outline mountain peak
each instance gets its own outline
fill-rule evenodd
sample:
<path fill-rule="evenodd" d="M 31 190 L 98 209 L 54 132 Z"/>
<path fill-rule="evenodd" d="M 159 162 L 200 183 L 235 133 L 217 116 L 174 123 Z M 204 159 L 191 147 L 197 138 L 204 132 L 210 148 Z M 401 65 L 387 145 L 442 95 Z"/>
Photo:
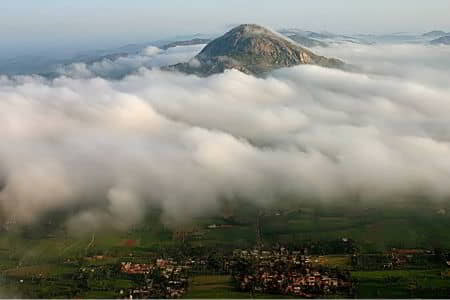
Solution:
<path fill-rule="evenodd" d="M 232 29 L 222 36 L 210 42 L 192 61 L 172 66 L 175 69 L 187 73 L 192 73 L 204 76 L 216 73 L 220 73 L 227 69 L 236 69 L 248 74 L 258 75 L 278 68 L 289 67 L 301 64 L 312 64 L 330 67 L 339 67 L 344 64 L 336 59 L 330 59 L 315 54 L 283 36 L 266 28 L 259 25 L 251 24 L 243 24 Z"/>
<path fill-rule="evenodd" d="M 271 32 L 270 30 L 260 25 L 254 24 L 242 24 L 236 27 L 235 27 L 228 32 L 231 33 L 236 33 L 238 32 L 244 34 L 259 34 L 263 33 L 270 34 Z"/>

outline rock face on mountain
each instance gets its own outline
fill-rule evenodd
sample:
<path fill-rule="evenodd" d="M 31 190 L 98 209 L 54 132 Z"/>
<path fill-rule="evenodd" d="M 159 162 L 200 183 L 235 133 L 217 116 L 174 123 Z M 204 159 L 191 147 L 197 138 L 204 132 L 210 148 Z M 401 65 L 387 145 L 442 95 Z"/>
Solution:
<path fill-rule="evenodd" d="M 244 24 L 233 29 L 224 35 L 212 41 L 194 58 L 188 62 L 170 66 L 169 69 L 174 69 L 186 73 L 204 76 L 222 72 L 227 69 L 236 69 L 245 73 L 250 74 L 259 75 L 278 68 L 289 67 L 304 64 L 312 64 L 327 67 L 339 68 L 344 65 L 342 61 L 317 55 L 279 34 L 257 25 Z"/>
<path fill-rule="evenodd" d="M 431 41 L 430 43 L 433 45 L 450 45 L 450 35 L 446 36 L 444 36 L 437 39 Z"/>

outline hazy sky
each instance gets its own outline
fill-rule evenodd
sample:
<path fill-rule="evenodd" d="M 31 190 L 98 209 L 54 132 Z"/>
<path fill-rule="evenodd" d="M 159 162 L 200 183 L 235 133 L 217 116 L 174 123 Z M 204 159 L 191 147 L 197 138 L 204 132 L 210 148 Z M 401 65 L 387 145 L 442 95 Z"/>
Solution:
<path fill-rule="evenodd" d="M 293 26 L 317 31 L 379 33 L 406 31 L 411 32 L 420 32 L 435 29 L 450 30 L 450 19 L 448 15 L 450 8 L 450 1 L 446 0 L 425 1 L 421 0 L 382 0 L 372 1 L 350 0 L 307 0 L 279 0 L 275 1 L 261 0 L 171 0 L 42 0 L 36 1 L 22 0 L 4 1 L 0 4 L 0 33 L 3 53 L 12 51 L 18 53 L 35 49 L 77 49 L 116 46 L 124 43 L 143 42 L 164 37 L 196 32 L 209 33 L 218 33 L 235 23 L 258 23 L 277 28 Z"/>

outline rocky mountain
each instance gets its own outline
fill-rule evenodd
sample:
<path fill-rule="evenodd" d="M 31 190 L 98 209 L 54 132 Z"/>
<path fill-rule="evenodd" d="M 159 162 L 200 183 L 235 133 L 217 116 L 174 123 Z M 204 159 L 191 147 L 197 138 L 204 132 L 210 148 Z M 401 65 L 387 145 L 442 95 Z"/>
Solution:
<path fill-rule="evenodd" d="M 435 39 L 430 42 L 433 45 L 450 45 L 450 35 L 446 35 L 448 36 L 445 36 Z"/>
<path fill-rule="evenodd" d="M 294 66 L 302 64 L 310 64 L 336 68 L 341 67 L 345 64 L 337 59 L 323 57 L 315 54 L 280 34 L 267 29 L 259 25 L 247 24 L 236 27 L 222 36 L 212 41 L 194 58 L 186 63 L 182 63 L 170 66 L 168 69 L 177 70 L 186 73 L 204 76 L 222 72 L 227 69 L 236 69 L 248 74 L 260 75 L 275 69 Z"/>

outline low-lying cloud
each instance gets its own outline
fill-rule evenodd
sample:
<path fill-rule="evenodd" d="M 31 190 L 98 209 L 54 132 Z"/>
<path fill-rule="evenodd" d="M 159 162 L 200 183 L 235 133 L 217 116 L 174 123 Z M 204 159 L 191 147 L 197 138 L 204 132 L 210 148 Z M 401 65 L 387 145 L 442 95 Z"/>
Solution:
<path fill-rule="evenodd" d="M 108 61 L 108 65 L 79 65 L 51 80 L 35 76 L 0 78 L 0 188 L 0 208 L 4 219 L 12 217 L 23 223 L 32 222 L 51 210 L 72 209 L 76 212 L 66 223 L 74 229 L 82 222 L 85 228 L 96 228 L 112 223 L 115 228 L 125 228 L 139 221 L 150 207 L 161 207 L 165 222 L 175 222 L 217 211 L 222 200 L 239 199 L 262 205 L 287 197 L 320 201 L 338 201 L 355 196 L 364 201 L 401 201 L 418 196 L 445 202 L 450 196 L 450 87 L 444 83 L 448 76 L 450 48 L 402 45 L 403 60 L 399 58 L 397 46 L 344 46 L 319 49 L 357 65 L 364 71 L 354 73 L 311 66 L 303 66 L 279 70 L 264 78 L 256 78 L 233 70 L 206 78 L 148 69 L 192 57 L 200 48 L 183 51 L 168 58 L 168 52 L 151 49 L 133 58 Z M 132 73 L 119 80 L 108 79 L 118 71 Z M 149 58 L 143 64 L 141 57 Z"/>
<path fill-rule="evenodd" d="M 106 58 L 90 63 L 74 63 L 57 67 L 55 73 L 61 76 L 68 76 L 74 78 L 90 78 L 98 76 L 103 78 L 118 79 L 135 72 L 142 68 L 151 69 L 187 61 L 197 54 L 205 45 L 192 45 L 188 46 L 179 46 L 170 48 L 164 51 L 154 46 L 149 46 L 143 49 L 138 54 L 120 56 L 115 58 Z"/>

